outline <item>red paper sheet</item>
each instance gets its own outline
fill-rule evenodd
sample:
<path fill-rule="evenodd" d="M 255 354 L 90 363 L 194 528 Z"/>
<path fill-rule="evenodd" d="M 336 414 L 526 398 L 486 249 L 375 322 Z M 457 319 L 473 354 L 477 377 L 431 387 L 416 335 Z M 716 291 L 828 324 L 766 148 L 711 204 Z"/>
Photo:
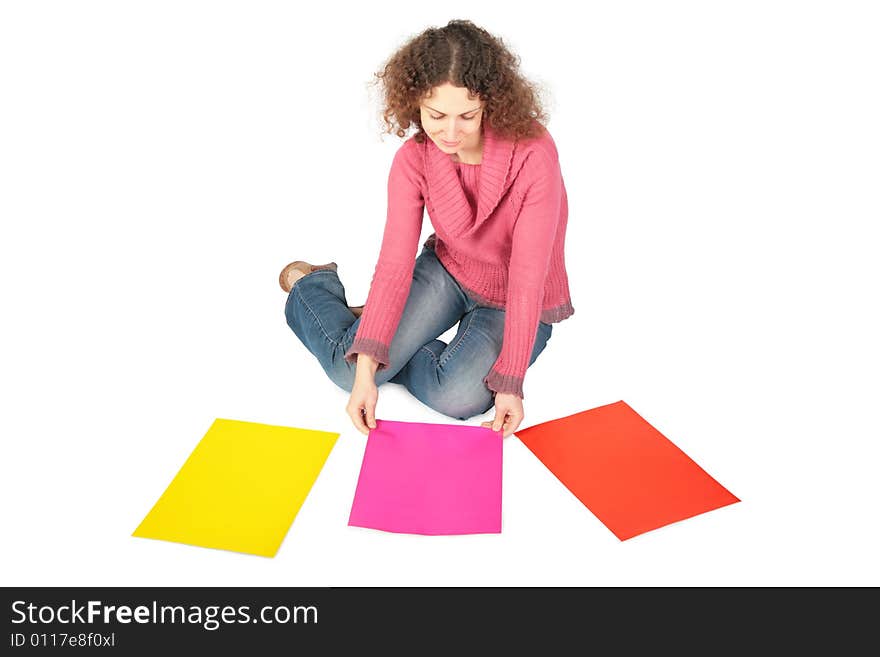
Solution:
<path fill-rule="evenodd" d="M 610 404 L 517 431 L 516 435 L 580 501 L 622 541 L 671 523 L 740 501 L 623 401 Z"/>

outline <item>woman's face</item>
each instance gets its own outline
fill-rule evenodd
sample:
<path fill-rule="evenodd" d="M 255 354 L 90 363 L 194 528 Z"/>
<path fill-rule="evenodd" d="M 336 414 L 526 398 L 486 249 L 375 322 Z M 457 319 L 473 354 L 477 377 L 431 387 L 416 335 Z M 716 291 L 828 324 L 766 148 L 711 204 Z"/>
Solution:
<path fill-rule="evenodd" d="M 470 96 L 467 88 L 454 86 L 448 82 L 433 88 L 420 104 L 421 122 L 425 132 L 442 151 L 450 154 L 462 152 L 469 154 L 478 154 L 481 144 L 480 126 L 485 102 Z"/>

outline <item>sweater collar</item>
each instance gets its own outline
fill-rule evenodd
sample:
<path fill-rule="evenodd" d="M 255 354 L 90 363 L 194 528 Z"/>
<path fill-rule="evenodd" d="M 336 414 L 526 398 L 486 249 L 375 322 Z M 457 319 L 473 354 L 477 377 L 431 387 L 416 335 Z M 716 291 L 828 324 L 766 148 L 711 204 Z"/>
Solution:
<path fill-rule="evenodd" d="M 515 147 L 515 141 L 500 138 L 494 131 L 488 121 L 484 120 L 482 124 L 483 136 L 483 146 L 476 213 L 472 208 L 467 199 L 450 155 L 440 150 L 428 136 L 424 142 L 425 174 L 429 197 L 439 218 L 448 232 L 454 236 L 465 236 L 475 231 L 495 209 L 504 193 Z"/>

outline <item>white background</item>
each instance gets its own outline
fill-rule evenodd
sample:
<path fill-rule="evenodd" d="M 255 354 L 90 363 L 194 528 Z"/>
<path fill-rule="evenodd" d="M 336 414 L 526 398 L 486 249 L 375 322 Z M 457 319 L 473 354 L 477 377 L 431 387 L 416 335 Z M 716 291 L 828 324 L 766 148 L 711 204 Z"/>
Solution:
<path fill-rule="evenodd" d="M 0 7 L 0 280 L 2 284 L 2 459 L 0 463 L 0 581 L 5 585 L 477 585 L 878 585 L 878 294 L 880 194 L 880 23 L 874 2 L 451 2 L 396 5 L 274 2 L 153 2 L 4 2 Z M 401 139 L 380 133 L 378 95 L 367 84 L 388 55 L 412 35 L 466 17 L 499 36 L 521 57 L 522 71 L 542 87 L 569 195 L 570 213 L 566 249 L 575 315 L 559 325 L 525 382 L 526 426 L 623 399 L 743 501 L 620 543 L 514 436 L 504 444 L 503 533 L 496 535 L 421 538 L 346 526 L 365 442 L 343 413 L 348 395 L 333 385 L 285 324 L 277 273 L 289 260 L 336 261 L 352 306 L 365 301 L 384 226 L 387 170 Z M 341 436 L 275 559 L 130 537 L 216 417 L 335 431 Z M 378 418 L 455 423 L 421 405 L 398 385 L 380 387 Z"/>

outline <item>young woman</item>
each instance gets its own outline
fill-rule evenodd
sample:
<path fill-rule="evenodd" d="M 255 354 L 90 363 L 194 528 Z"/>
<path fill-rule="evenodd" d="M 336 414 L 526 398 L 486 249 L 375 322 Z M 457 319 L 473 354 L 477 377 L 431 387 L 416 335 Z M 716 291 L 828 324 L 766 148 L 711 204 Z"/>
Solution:
<path fill-rule="evenodd" d="M 351 393 L 346 409 L 356 428 L 366 434 L 374 427 L 379 385 L 389 381 L 403 385 L 423 403 L 445 415 L 463 420 L 494 408 L 494 420 L 482 423 L 508 436 L 523 422 L 523 382 L 526 371 L 544 349 L 556 324 L 573 313 L 564 258 L 568 206 L 555 143 L 541 121 L 547 121 L 531 84 L 518 73 L 518 59 L 500 40 L 467 20 L 453 20 L 444 27 L 426 29 L 395 52 L 376 76 L 384 85 L 384 118 L 388 131 L 404 139 L 411 124 L 417 129 L 395 153 L 388 178 L 388 208 L 382 243 L 365 307 L 349 308 L 335 263 L 316 265 L 296 260 L 281 270 L 280 285 L 287 294 L 286 322 L 337 385 Z M 425 208 L 434 230 L 417 255 Z M 448 345 L 436 338 L 458 323 L 457 333 Z"/>

